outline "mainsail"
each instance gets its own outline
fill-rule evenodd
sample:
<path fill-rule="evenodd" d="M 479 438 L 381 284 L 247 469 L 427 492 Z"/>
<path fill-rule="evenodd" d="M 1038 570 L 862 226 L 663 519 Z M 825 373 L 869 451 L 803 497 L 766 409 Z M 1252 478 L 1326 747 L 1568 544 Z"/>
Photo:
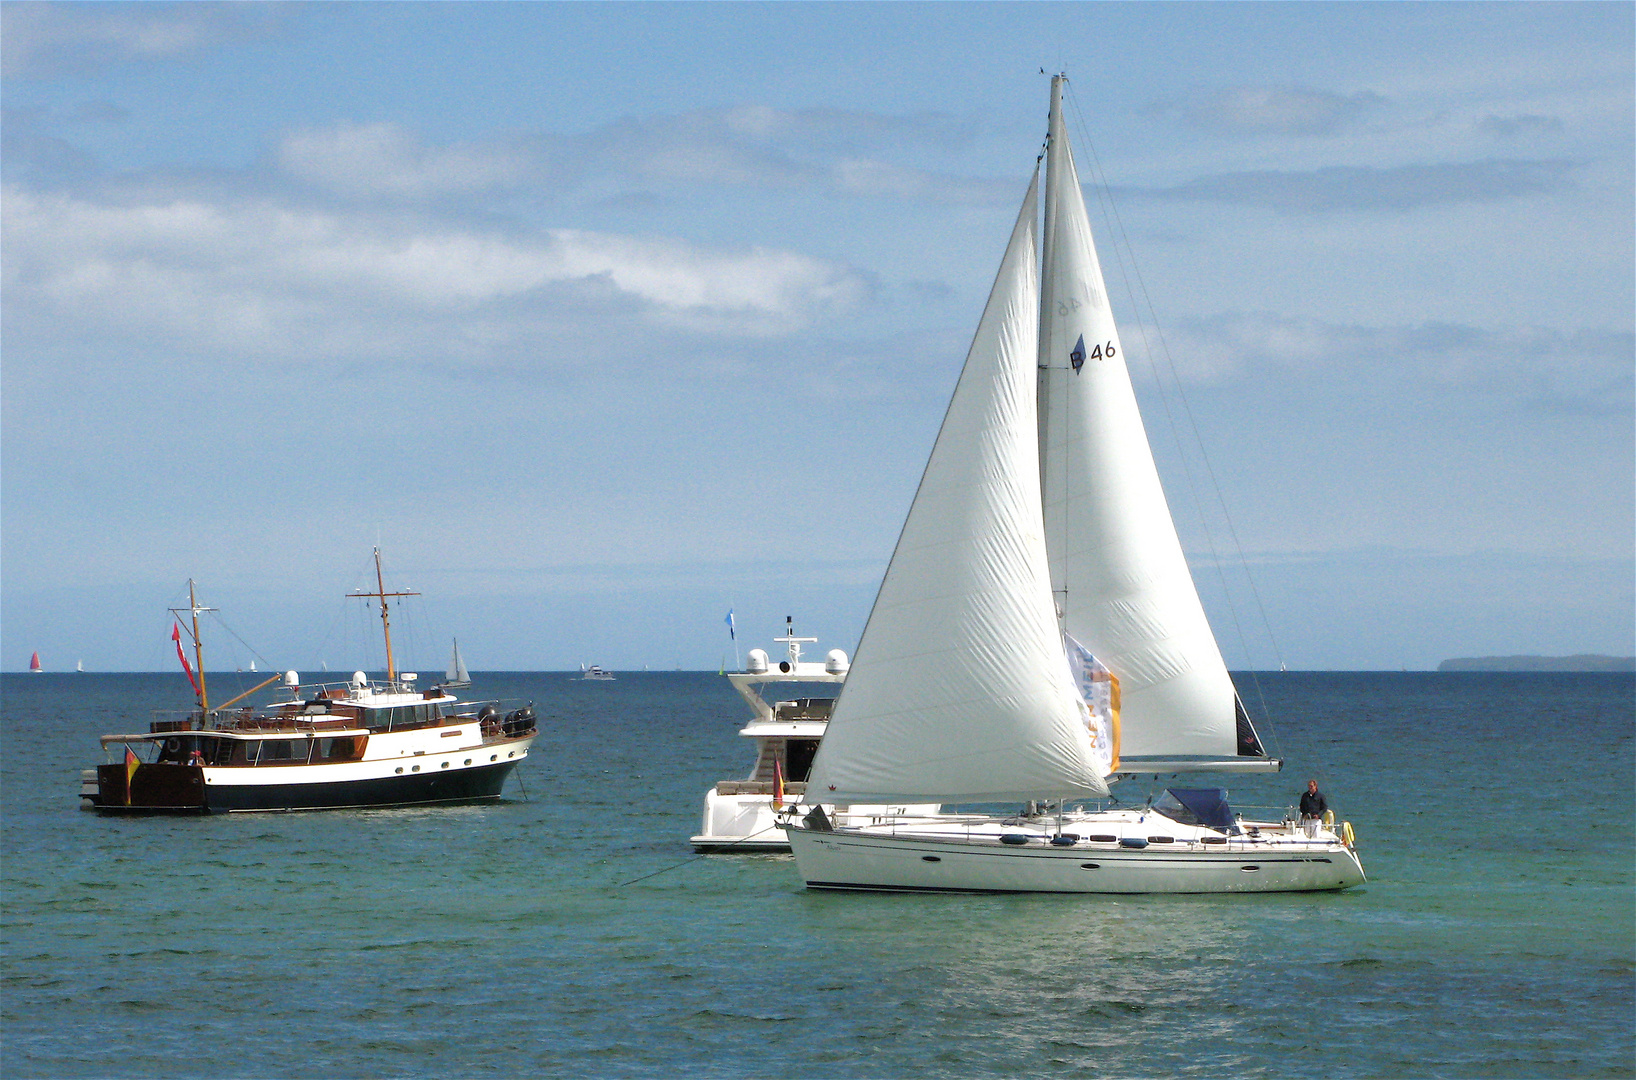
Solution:
<path fill-rule="evenodd" d="M 445 686 L 470 686 L 470 676 L 459 650 L 457 638 L 453 644 L 452 655 L 446 673 Z"/>
<path fill-rule="evenodd" d="M 916 801 L 949 803 L 1105 795 L 1107 790 L 1090 744 L 1085 706 L 1072 682 L 1052 605 L 1040 505 L 1036 408 L 1031 372 L 1037 350 L 1038 297 L 1035 262 L 1036 169 L 975 338 L 808 780 L 808 792 L 831 803 Z"/>
<path fill-rule="evenodd" d="M 1038 388 L 1042 499 L 1052 587 L 1062 628 L 1118 677 L 1120 692 L 1121 759 L 1126 771 L 1142 771 L 1142 759 L 1163 759 L 1166 771 L 1219 766 L 1224 759 L 1264 760 L 1264 752 L 1239 703 L 1195 588 L 1163 492 L 1127 370 L 1126 355 L 1112 315 L 1062 114 L 1062 76 L 1052 79 L 1039 332 Z"/>

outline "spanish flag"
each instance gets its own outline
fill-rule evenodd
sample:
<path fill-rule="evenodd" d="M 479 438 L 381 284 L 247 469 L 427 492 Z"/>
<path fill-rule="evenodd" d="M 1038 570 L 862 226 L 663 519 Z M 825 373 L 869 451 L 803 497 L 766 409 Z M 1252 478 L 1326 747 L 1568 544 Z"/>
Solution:
<path fill-rule="evenodd" d="M 125 765 L 127 782 L 125 797 L 125 804 L 128 806 L 132 804 L 131 795 L 131 782 L 141 762 L 133 750 L 126 744 L 124 761 Z"/>
<path fill-rule="evenodd" d="M 782 809 L 784 801 L 784 784 L 781 763 L 775 759 L 774 766 L 773 791 L 773 808 Z"/>

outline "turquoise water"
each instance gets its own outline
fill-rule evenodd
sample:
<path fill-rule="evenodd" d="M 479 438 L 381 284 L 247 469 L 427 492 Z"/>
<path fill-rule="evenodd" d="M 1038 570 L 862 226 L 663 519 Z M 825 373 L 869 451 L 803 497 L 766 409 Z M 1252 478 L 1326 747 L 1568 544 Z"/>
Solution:
<path fill-rule="evenodd" d="M 476 694 L 535 699 L 543 733 L 498 806 L 174 819 L 103 819 L 77 809 L 78 770 L 98 762 L 97 734 L 145 724 L 150 708 L 185 706 L 174 675 L 4 675 L 3 696 L 4 905 L 0 1069 L 7 1077 L 702 1076 L 936 1077 L 1041 1076 L 1636 1076 L 1636 871 L 1633 678 L 1622 674 L 1287 673 L 1240 681 L 1252 703 L 1265 696 L 1288 771 L 1231 785 L 1235 803 L 1286 806 L 1312 774 L 1358 833 L 1369 884 L 1346 894 L 1135 898 L 807 894 L 786 856 L 689 856 L 704 789 L 749 768 L 743 704 L 718 675 L 652 673 L 587 684 L 560 674 L 476 675 Z"/>

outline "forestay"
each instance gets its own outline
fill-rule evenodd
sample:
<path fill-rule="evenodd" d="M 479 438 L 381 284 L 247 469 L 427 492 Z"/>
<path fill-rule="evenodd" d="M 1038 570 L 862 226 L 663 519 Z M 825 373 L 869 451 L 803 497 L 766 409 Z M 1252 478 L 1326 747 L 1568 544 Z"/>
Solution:
<path fill-rule="evenodd" d="M 1037 351 L 1037 274 L 1035 262 L 1036 170 L 975 338 L 809 778 L 808 795 L 830 803 L 918 801 L 951 803 L 1104 795 L 1108 789 L 1092 760 L 1085 708 L 1070 678 L 1051 598 L 1040 505 L 1035 390 L 1031 373 Z"/>

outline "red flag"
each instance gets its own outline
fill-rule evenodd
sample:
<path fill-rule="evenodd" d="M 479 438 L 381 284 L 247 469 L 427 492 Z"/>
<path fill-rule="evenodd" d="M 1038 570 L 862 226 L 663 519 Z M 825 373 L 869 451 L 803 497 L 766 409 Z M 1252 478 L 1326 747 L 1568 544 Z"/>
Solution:
<path fill-rule="evenodd" d="M 782 809 L 784 801 L 784 783 L 780 762 L 775 758 L 774 767 L 773 790 L 773 805 L 775 809 Z"/>
<path fill-rule="evenodd" d="M 172 639 L 175 643 L 178 657 L 197 697 L 199 693 L 198 684 L 184 651 L 181 642 L 179 624 L 173 624 L 173 630 Z"/>

